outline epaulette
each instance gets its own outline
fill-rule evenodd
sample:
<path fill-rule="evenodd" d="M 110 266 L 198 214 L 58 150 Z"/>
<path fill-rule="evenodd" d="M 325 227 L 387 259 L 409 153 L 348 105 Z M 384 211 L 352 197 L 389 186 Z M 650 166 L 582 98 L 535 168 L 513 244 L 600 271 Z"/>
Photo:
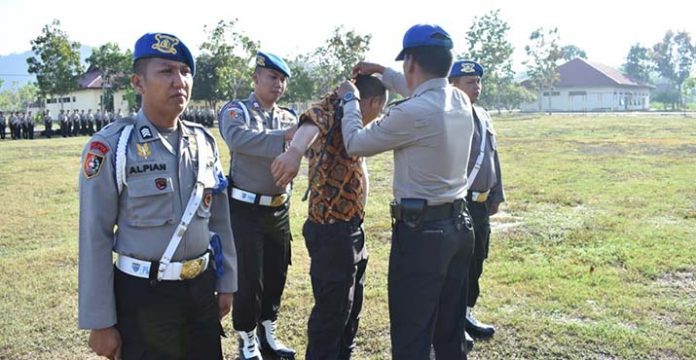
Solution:
<path fill-rule="evenodd" d="M 297 114 L 296 110 L 292 108 L 281 106 L 278 107 L 289 112 L 295 117 L 297 118 L 298 115 Z"/>
<path fill-rule="evenodd" d="M 124 127 L 130 124 L 135 124 L 136 119 L 131 117 L 124 117 L 115 121 L 111 122 L 101 129 L 97 134 L 105 138 L 121 132 Z"/>
<path fill-rule="evenodd" d="M 208 128 L 207 128 L 201 124 L 186 120 L 181 120 L 184 125 L 197 128 L 202 129 L 206 135 L 210 138 L 214 140 L 214 137 Z"/>
<path fill-rule="evenodd" d="M 390 107 L 393 107 L 405 102 L 411 99 L 410 97 L 408 98 L 407 98 L 395 101 L 392 102 L 387 105 L 388 109 Z"/>

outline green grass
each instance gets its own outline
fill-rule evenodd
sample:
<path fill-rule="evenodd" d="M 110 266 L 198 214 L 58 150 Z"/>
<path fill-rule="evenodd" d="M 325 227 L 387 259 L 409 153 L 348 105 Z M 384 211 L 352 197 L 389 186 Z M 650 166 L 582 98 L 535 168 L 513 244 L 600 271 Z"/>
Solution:
<path fill-rule="evenodd" d="M 482 279 L 482 296 L 476 310 L 479 319 L 498 325 L 498 333 L 491 341 L 477 343 L 471 359 L 695 359 L 696 294 L 696 119 L 681 116 L 617 115 L 581 116 L 521 115 L 495 118 L 508 202 L 501 206 L 502 214 L 495 216 L 490 255 Z M 87 332 L 76 329 L 77 199 L 77 179 L 80 151 L 87 138 L 0 142 L 0 315 L 0 359 L 93 359 L 86 346 Z M 366 218 L 370 256 L 365 302 L 355 359 L 389 359 L 390 353 L 386 282 L 390 229 L 387 204 L 391 197 L 391 153 L 369 159 L 372 190 Z M 293 207 L 293 260 L 281 312 L 280 333 L 301 355 L 305 351 L 306 321 L 313 302 L 308 274 L 308 259 L 301 232 L 307 205 L 299 200 L 307 182 L 303 174 L 296 183 Z M 230 360 L 236 358 L 236 341 L 231 337 L 224 340 L 225 353 Z M 232 332 L 228 318 L 223 325 Z"/>

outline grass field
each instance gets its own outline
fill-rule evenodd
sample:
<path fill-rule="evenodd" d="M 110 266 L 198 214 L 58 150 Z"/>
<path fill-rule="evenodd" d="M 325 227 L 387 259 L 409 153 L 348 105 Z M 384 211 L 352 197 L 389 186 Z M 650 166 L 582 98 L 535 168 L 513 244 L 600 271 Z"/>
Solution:
<path fill-rule="evenodd" d="M 478 342 L 469 357 L 475 359 L 696 359 L 696 118 L 650 115 L 633 116 L 592 115 L 574 116 L 521 115 L 495 118 L 508 201 L 501 206 L 502 213 L 495 216 L 490 255 L 484 271 L 478 319 L 498 325 L 497 335 L 489 342 Z M 93 359 L 86 346 L 87 332 L 76 329 L 77 278 L 77 227 L 78 205 L 77 182 L 80 152 L 87 138 L 0 142 L 0 359 Z M 386 282 L 390 228 L 386 203 L 391 199 L 391 153 L 369 159 L 372 191 L 366 221 L 370 254 L 365 303 L 355 359 L 389 359 L 390 353 Z M 308 259 L 301 232 L 307 204 L 298 200 L 306 187 L 305 175 L 296 182 L 293 209 L 293 261 L 281 311 L 280 334 L 303 355 L 305 344 L 306 321 L 313 302 L 308 274 Z M 224 339 L 225 352 L 230 360 L 236 358 L 236 340 Z M 229 317 L 223 325 L 231 332 Z"/>

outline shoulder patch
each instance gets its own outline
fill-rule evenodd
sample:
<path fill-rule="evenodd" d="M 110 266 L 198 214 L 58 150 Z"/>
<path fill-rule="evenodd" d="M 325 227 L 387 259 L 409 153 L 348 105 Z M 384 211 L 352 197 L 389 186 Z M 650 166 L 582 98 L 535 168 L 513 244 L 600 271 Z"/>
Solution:
<path fill-rule="evenodd" d="M 96 177 L 99 173 L 101 169 L 104 162 L 104 156 L 96 153 L 91 150 L 86 154 L 82 167 L 85 178 L 90 179 Z"/>
<path fill-rule="evenodd" d="M 225 104 L 221 109 L 219 113 L 219 120 L 225 115 L 229 116 L 232 120 L 238 117 L 243 116 L 244 112 L 240 105 L 238 100 L 234 100 Z"/>

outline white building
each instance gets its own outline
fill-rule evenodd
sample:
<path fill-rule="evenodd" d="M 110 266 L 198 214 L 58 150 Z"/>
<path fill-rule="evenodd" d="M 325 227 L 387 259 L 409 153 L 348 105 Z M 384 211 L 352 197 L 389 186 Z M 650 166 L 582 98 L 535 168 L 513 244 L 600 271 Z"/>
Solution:
<path fill-rule="evenodd" d="M 79 88 L 76 90 L 64 96 L 50 98 L 46 100 L 45 108 L 55 117 L 59 113 L 60 109 L 70 110 L 77 109 L 86 111 L 90 109 L 94 112 L 102 108 L 102 97 L 103 93 L 101 72 L 97 69 L 91 67 L 82 77 L 79 81 Z M 125 98 L 125 90 L 119 89 L 113 94 L 113 106 L 114 112 L 118 112 L 119 108 L 124 113 L 128 113 L 128 103 Z M 103 108 L 110 108 L 106 103 Z"/>
<path fill-rule="evenodd" d="M 631 80 L 619 71 L 606 65 L 590 62 L 584 59 L 576 58 L 558 67 L 559 79 L 551 90 L 545 90 L 540 95 L 537 90 L 529 89 L 537 94 L 537 100 L 520 106 L 521 111 L 528 112 L 544 111 L 555 112 L 586 112 L 609 111 L 638 111 L 649 110 L 650 104 L 650 92 L 651 86 L 637 83 Z"/>

